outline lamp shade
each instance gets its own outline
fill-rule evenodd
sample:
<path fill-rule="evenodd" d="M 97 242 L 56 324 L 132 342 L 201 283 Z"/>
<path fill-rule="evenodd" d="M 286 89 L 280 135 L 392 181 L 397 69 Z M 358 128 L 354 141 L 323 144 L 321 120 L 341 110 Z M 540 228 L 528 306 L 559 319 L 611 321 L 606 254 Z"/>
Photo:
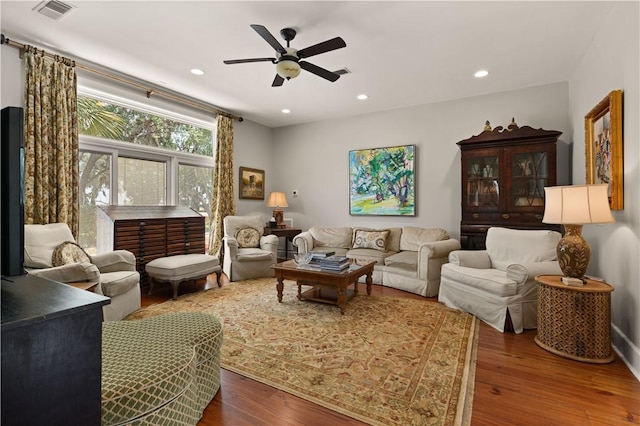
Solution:
<path fill-rule="evenodd" d="M 596 184 L 594 185 L 573 185 L 565 186 L 545 187 L 545 207 L 544 216 L 542 220 L 543 223 L 559 224 L 574 224 L 607 223 L 615 222 L 610 210 L 608 198 L 608 184 Z"/>
<path fill-rule="evenodd" d="M 267 207 L 288 207 L 288 204 L 286 198 L 285 193 L 281 192 L 271 192 L 268 199 L 267 203 Z"/>

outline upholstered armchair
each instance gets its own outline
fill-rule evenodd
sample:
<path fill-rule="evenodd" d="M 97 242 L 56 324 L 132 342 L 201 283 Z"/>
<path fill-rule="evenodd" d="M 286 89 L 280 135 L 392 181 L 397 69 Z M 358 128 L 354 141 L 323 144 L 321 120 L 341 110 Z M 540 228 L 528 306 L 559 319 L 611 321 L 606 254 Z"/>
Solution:
<path fill-rule="evenodd" d="M 118 250 L 92 256 L 87 255 L 77 244 L 68 226 L 62 222 L 43 225 L 33 224 L 25 225 L 24 246 L 24 266 L 29 274 L 65 283 L 89 281 L 99 282 L 93 292 L 109 297 L 112 303 L 103 306 L 103 317 L 105 321 L 113 321 L 122 319 L 130 313 L 140 308 L 141 304 L 139 283 L 140 277 L 136 269 L 136 259 L 131 252 L 124 250 Z"/>
<path fill-rule="evenodd" d="M 561 237 L 559 232 L 544 230 L 519 230 L 493 227 L 488 230 L 486 240 L 486 250 L 476 251 L 452 251 L 449 255 L 449 263 L 442 264 L 441 273 L 441 280 L 438 300 L 446 306 L 471 313 L 501 332 L 512 329 L 516 333 L 522 333 L 523 329 L 535 329 L 537 325 L 537 284 L 534 277 L 543 274 L 563 275 L 557 262 L 556 247 Z"/>
<path fill-rule="evenodd" d="M 278 237 L 274 235 L 263 235 L 264 225 L 262 218 L 258 215 L 251 216 L 226 216 L 223 221 L 224 234 L 223 241 L 224 258 L 223 265 L 223 271 L 231 281 L 270 276 L 274 276 L 274 272 L 271 266 L 277 262 Z"/>

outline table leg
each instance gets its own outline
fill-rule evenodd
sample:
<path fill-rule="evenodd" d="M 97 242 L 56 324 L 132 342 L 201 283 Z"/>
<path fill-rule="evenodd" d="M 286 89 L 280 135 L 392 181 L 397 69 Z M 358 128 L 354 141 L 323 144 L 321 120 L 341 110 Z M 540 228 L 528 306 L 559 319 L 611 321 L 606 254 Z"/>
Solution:
<path fill-rule="evenodd" d="M 278 302 L 282 303 L 283 291 L 284 286 L 283 284 L 283 280 L 285 280 L 281 277 L 278 277 L 277 280 L 276 289 L 277 287 Z"/>
<path fill-rule="evenodd" d="M 367 296 L 369 296 L 371 295 L 372 287 L 372 271 L 371 271 L 367 274 L 366 279 L 366 286 Z"/>
<path fill-rule="evenodd" d="M 302 295 L 301 288 L 303 284 L 302 283 L 299 279 L 297 282 L 298 290 L 297 296 L 298 300 L 302 300 Z"/>
<path fill-rule="evenodd" d="M 359 276 L 354 282 L 354 297 L 358 295 L 359 289 L 358 291 L 358 286 Z"/>
<path fill-rule="evenodd" d="M 340 309 L 342 315 L 344 315 L 346 306 L 347 299 L 346 294 L 346 289 L 343 285 L 338 285 L 337 288 L 338 294 L 338 298 L 337 303 Z"/>

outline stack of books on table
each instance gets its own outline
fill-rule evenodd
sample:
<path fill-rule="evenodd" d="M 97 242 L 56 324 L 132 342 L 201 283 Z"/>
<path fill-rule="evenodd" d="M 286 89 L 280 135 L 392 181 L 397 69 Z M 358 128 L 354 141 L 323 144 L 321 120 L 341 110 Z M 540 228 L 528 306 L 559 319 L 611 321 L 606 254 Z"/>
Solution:
<path fill-rule="evenodd" d="M 318 249 L 310 252 L 312 262 L 313 261 L 322 259 L 335 255 L 335 251 L 327 249 L 327 250 Z"/>
<path fill-rule="evenodd" d="M 339 256 L 333 255 L 321 259 L 317 259 L 315 263 L 323 270 L 338 271 L 342 271 L 349 268 L 349 259 L 345 256 Z"/>

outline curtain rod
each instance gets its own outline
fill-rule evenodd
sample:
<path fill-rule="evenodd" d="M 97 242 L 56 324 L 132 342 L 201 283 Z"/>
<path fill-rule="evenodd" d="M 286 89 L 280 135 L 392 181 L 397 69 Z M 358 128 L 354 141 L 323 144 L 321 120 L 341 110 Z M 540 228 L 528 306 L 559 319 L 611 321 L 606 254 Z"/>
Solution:
<path fill-rule="evenodd" d="M 75 67 L 107 78 L 113 80 L 141 89 L 145 91 L 148 99 L 153 95 L 160 96 L 201 110 L 234 119 L 240 122 L 244 121 L 243 117 L 232 114 L 209 105 L 192 100 L 182 96 L 156 89 L 151 89 L 143 84 L 90 66 L 78 63 L 73 59 Z M 8 45 L 23 50 L 28 46 L 12 40 L 0 33 L 0 45 Z M 46 57 L 54 58 L 58 56 L 42 50 L 40 50 Z"/>

